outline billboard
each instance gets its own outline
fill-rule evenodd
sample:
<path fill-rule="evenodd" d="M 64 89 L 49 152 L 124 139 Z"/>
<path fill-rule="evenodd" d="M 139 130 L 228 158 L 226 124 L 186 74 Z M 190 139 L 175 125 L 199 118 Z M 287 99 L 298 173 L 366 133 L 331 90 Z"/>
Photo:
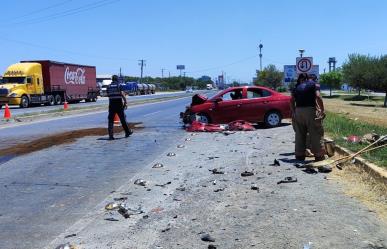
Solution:
<path fill-rule="evenodd" d="M 177 70 L 185 70 L 185 65 L 178 65 L 176 66 Z"/>

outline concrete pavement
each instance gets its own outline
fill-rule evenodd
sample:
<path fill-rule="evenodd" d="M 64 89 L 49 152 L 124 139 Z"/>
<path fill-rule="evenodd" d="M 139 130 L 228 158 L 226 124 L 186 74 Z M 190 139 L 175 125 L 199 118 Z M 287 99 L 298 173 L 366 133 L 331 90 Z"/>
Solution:
<path fill-rule="evenodd" d="M 227 136 L 220 133 L 200 133 L 193 136 L 189 134 L 176 140 L 166 151 L 177 154 L 171 157 L 164 153 L 158 156 L 113 193 L 82 218 L 67 229 L 45 248 L 53 248 L 62 243 L 70 243 L 81 248 L 134 248 L 138 249 L 161 248 L 227 248 L 231 249 L 260 248 L 325 248 L 345 249 L 352 248 L 387 248 L 387 225 L 371 210 L 358 201 L 343 194 L 341 184 L 326 179 L 327 174 L 309 174 L 294 166 L 293 144 L 294 138 L 291 126 L 284 126 L 273 129 L 262 129 L 252 132 L 240 132 Z M 109 212 L 103 207 L 111 202 L 123 203 L 132 214 L 127 220 L 115 210 Z M 293 177 L 298 182 L 277 184 L 286 177 Z M 134 184 L 136 179 L 147 181 L 145 187 Z M 281 166 L 272 166 L 274 159 L 279 159 Z M 244 171 L 253 172 L 252 176 L 240 176 Z M 153 168 L 154 163 L 161 163 L 165 166 L 161 168 Z M 115 202 L 115 198 L 128 198 Z M 217 174 L 212 173 L 212 169 L 218 169 Z M 74 237 L 64 238 L 73 233 Z"/>

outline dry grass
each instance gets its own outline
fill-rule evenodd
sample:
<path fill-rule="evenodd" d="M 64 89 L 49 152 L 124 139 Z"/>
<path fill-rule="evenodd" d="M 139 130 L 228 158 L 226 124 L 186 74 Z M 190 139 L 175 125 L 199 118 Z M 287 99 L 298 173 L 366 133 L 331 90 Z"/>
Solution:
<path fill-rule="evenodd" d="M 371 211 L 376 213 L 386 224 L 387 222 L 387 185 L 384 183 L 373 178 L 370 174 L 360 167 L 353 164 L 349 163 L 341 170 L 336 169 L 331 173 L 331 177 L 338 180 L 344 187 L 344 192 L 348 195 L 357 199 L 366 205 Z"/>
<path fill-rule="evenodd" d="M 334 113 L 343 114 L 354 120 L 364 121 L 370 124 L 378 125 L 382 126 L 387 127 L 387 109 L 380 106 L 368 106 L 364 101 L 360 102 L 365 105 L 358 105 L 361 103 L 354 101 L 345 101 L 341 99 L 334 99 L 324 98 L 324 105 L 327 110 Z"/>

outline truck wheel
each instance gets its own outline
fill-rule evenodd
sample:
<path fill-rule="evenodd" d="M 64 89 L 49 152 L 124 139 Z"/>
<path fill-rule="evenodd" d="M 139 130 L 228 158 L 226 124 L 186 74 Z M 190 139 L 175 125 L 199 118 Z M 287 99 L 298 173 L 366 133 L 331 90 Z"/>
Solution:
<path fill-rule="evenodd" d="M 55 103 L 54 96 L 50 95 L 49 94 L 48 99 L 47 105 L 49 106 L 53 106 Z"/>
<path fill-rule="evenodd" d="M 272 128 L 275 127 L 279 126 L 281 123 L 282 118 L 280 113 L 276 111 L 269 111 L 265 116 L 264 120 L 266 127 Z"/>
<path fill-rule="evenodd" d="M 55 100 L 55 104 L 58 105 L 62 104 L 62 99 L 60 95 L 58 93 L 57 96 L 56 94 L 54 98 Z"/>
<path fill-rule="evenodd" d="M 30 103 L 29 105 L 29 100 L 27 96 L 25 95 L 24 95 L 21 97 L 21 101 L 20 106 L 21 108 L 25 108 L 29 107 Z"/>

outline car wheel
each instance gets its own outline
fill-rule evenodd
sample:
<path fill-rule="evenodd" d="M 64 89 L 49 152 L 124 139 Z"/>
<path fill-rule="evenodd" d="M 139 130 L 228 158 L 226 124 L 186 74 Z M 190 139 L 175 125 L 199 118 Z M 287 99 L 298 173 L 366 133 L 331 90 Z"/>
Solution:
<path fill-rule="evenodd" d="M 279 126 L 281 123 L 282 118 L 280 113 L 276 111 L 269 111 L 265 116 L 265 117 L 264 121 L 266 126 L 270 128 Z"/>
<path fill-rule="evenodd" d="M 62 104 L 62 99 L 60 95 L 58 94 L 54 96 L 56 97 L 54 98 L 55 100 L 55 104 L 58 105 Z"/>
<path fill-rule="evenodd" d="M 196 114 L 196 121 L 198 121 L 198 122 L 207 124 L 210 123 L 210 118 L 205 114 L 199 113 L 201 114 Z"/>
<path fill-rule="evenodd" d="M 24 94 L 21 98 L 21 100 L 20 107 L 23 108 L 27 108 L 29 105 L 29 100 L 27 96 L 25 95 Z"/>

